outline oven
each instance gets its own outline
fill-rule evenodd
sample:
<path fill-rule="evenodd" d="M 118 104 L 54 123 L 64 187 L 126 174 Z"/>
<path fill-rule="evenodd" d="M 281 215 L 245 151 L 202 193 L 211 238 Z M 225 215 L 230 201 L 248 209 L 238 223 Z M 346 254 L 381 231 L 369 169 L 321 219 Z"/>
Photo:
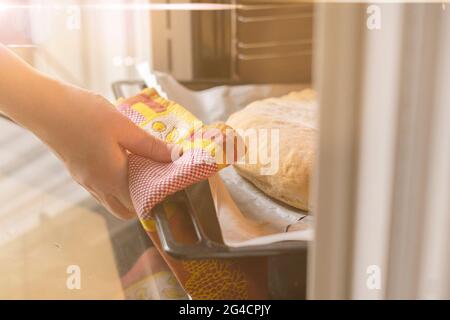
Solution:
<path fill-rule="evenodd" d="M 146 87 L 155 87 L 170 99 L 178 102 L 206 123 L 226 120 L 229 115 L 256 100 L 279 96 L 311 86 L 314 5 L 308 3 L 269 1 L 207 1 L 158 0 L 150 2 L 140 1 L 142 7 L 123 6 L 123 15 L 99 2 L 92 5 L 44 6 L 17 9 L 28 25 L 18 33 L 35 33 L 11 44 L 32 66 L 77 85 L 99 92 L 112 100 L 133 95 Z M 168 265 L 162 258 L 137 219 L 125 222 L 116 220 L 84 190 L 75 183 L 60 162 L 30 133 L 8 120 L 0 117 L 0 128 L 6 138 L 1 140 L 0 185 L 1 209 L 0 256 L 2 275 L 15 275 L 0 277 L 0 297 L 34 299 L 112 299 L 191 299 L 178 283 Z M 269 299 L 306 299 L 306 272 L 308 240 L 271 241 L 254 245 L 232 246 L 225 241 L 220 220 L 210 212 L 211 201 L 203 201 L 210 187 L 204 183 L 199 183 L 168 197 L 167 201 L 181 201 L 200 240 L 194 244 L 186 244 L 176 239 L 166 217 L 163 202 L 153 212 L 162 253 L 174 261 L 239 261 L 254 257 L 261 258 L 267 271 L 266 283 Z M 229 169 L 220 177 L 234 202 L 242 205 L 249 194 L 259 194 L 260 208 L 268 205 L 292 219 L 311 224 L 312 218 L 306 213 L 262 195 L 257 189 Z M 80 270 L 82 290 L 68 287 L 68 279 Z M 214 113 L 204 107 L 212 102 L 216 108 Z M 120 47 L 121 54 L 104 49 Z M 97 30 L 97 26 L 107 26 L 108 30 Z M 147 23 L 135 23 L 139 17 Z M 147 47 L 151 49 L 139 51 L 135 48 Z"/>
<path fill-rule="evenodd" d="M 312 62 L 312 37 L 314 12 L 312 4 L 296 3 L 228 1 L 219 3 L 232 6 L 227 10 L 158 11 L 151 12 L 152 48 L 152 60 L 140 68 L 143 80 L 125 79 L 113 82 L 112 87 L 115 98 L 125 97 L 137 93 L 148 85 L 156 88 L 189 109 L 192 104 L 197 104 L 193 113 L 205 122 L 224 121 L 233 112 L 255 100 L 278 96 L 303 88 L 310 87 Z M 224 259 L 235 259 L 258 256 L 267 258 L 267 282 L 271 299 L 306 299 L 306 273 L 308 241 L 284 241 L 254 246 L 231 247 L 224 243 L 218 219 L 197 196 L 192 202 L 190 193 L 204 193 L 208 186 L 199 184 L 170 197 L 180 199 L 185 203 L 198 238 L 196 244 L 186 245 L 176 240 L 172 233 L 161 203 L 153 211 L 156 220 L 157 230 L 162 249 L 173 258 L 181 260 Z M 200 102 L 199 95 L 205 101 L 213 102 L 222 99 L 227 102 L 219 103 L 221 110 L 220 115 L 211 118 L 201 110 L 209 108 Z M 231 195 L 236 186 L 228 184 Z"/>

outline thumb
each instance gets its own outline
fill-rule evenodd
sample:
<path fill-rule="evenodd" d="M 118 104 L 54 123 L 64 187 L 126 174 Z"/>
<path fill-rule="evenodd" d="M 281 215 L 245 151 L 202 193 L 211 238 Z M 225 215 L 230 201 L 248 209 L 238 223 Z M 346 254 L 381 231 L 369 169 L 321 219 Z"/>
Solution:
<path fill-rule="evenodd" d="M 123 147 L 132 153 L 159 162 L 169 162 L 176 159 L 180 152 L 180 146 L 166 143 L 162 140 L 151 135 L 144 130 L 137 126 L 132 122 L 128 120 L 127 124 L 121 134 L 119 141 L 122 147 Z"/>

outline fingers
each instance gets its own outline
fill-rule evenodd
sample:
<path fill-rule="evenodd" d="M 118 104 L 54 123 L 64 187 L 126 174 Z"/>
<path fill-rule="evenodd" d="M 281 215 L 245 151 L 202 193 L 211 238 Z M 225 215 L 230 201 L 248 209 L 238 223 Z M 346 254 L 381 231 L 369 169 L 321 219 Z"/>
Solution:
<path fill-rule="evenodd" d="M 124 130 L 120 133 L 119 142 L 122 147 L 134 154 L 151 159 L 158 162 L 169 162 L 177 158 L 177 156 L 181 151 L 181 147 L 177 145 L 170 145 L 159 139 L 150 135 L 130 121 L 126 119 L 126 124 Z"/>

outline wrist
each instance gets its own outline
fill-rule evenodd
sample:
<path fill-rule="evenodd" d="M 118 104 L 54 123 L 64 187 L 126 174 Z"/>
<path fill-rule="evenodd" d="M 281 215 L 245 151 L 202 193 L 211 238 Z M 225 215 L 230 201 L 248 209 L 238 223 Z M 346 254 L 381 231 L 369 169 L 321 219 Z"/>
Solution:
<path fill-rule="evenodd" d="M 38 77 L 36 80 L 31 82 L 24 94 L 28 94 L 28 99 L 19 110 L 18 121 L 20 123 L 28 129 L 32 131 L 42 139 L 46 140 L 49 131 L 50 131 L 62 121 L 68 114 L 66 110 L 70 100 L 70 90 L 63 83 L 44 77 Z"/>

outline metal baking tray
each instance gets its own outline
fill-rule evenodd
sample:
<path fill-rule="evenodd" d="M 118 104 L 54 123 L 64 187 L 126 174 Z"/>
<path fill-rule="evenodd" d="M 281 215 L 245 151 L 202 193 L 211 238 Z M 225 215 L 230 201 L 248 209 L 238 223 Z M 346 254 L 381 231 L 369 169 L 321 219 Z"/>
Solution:
<path fill-rule="evenodd" d="M 209 185 L 208 180 L 204 180 L 169 196 L 161 203 L 157 205 L 152 209 L 152 213 L 156 221 L 156 226 L 157 230 L 163 250 L 172 256 L 179 259 L 235 258 L 240 257 L 285 255 L 298 253 L 305 254 L 308 245 L 308 241 L 285 241 L 264 245 L 257 245 L 237 247 L 233 247 L 227 246 L 224 242 L 221 231 Z M 164 207 L 165 202 L 171 202 L 184 207 L 189 215 L 198 240 L 195 244 L 186 244 L 178 242 L 175 238 L 171 230 Z M 144 82 L 138 80 L 116 81 L 112 86 L 115 98 L 124 97 L 123 86 L 133 86 L 141 89 L 145 87 Z M 201 81 L 196 81 L 192 82 L 182 82 L 187 88 L 202 89 L 224 84 L 224 82 L 216 81 L 211 82 Z"/>
<path fill-rule="evenodd" d="M 156 220 L 157 230 L 163 249 L 172 256 L 182 259 L 221 258 L 260 256 L 265 256 L 296 252 L 307 248 L 307 241 L 286 241 L 274 243 L 266 245 L 261 245 L 234 247 L 227 246 L 224 242 L 221 231 L 209 185 L 208 180 L 204 180 L 193 185 L 166 198 L 163 203 L 156 206 L 152 212 Z M 164 207 L 164 202 L 169 202 L 176 203 L 185 208 L 191 219 L 198 241 L 194 244 L 187 245 L 176 241 L 171 231 Z"/>

